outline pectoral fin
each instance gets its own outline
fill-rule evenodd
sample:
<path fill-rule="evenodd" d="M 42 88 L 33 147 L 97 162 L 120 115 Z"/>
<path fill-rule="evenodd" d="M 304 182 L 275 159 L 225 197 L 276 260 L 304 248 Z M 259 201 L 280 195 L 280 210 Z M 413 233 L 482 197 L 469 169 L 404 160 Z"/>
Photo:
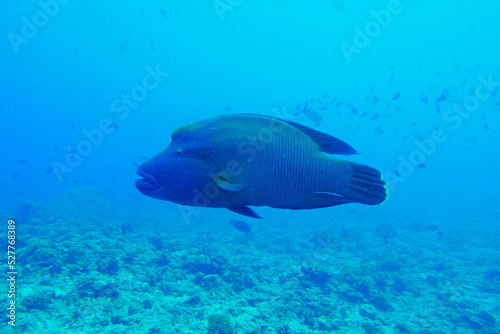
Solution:
<path fill-rule="evenodd" d="M 220 188 L 225 190 L 235 192 L 240 190 L 248 186 L 248 184 L 238 184 L 230 183 L 229 181 L 225 180 L 224 180 L 219 176 L 214 179 L 214 183 Z"/>

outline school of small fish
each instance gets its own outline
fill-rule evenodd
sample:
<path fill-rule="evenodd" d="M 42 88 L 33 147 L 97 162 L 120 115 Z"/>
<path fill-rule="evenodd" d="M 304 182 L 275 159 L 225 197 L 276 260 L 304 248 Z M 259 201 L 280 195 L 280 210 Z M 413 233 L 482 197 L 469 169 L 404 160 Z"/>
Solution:
<path fill-rule="evenodd" d="M 399 131 L 397 127 L 387 129 L 385 120 L 396 114 L 410 112 L 406 107 L 416 101 L 421 103 L 422 112 L 432 110 L 436 115 L 436 125 L 426 131 L 418 130 L 418 122 L 413 122 L 409 125 L 414 131 L 411 135 L 406 131 L 400 135 L 402 141 L 408 141 L 412 139 L 421 140 L 427 135 L 440 130 L 443 111 L 455 104 L 463 98 L 463 94 L 456 93 L 462 89 L 475 89 L 474 79 L 482 65 L 477 63 L 460 82 L 450 87 L 430 87 L 413 96 L 417 92 L 404 92 L 400 90 L 393 90 L 396 86 L 395 82 L 401 82 L 404 78 L 399 77 L 396 69 L 390 65 L 387 74 L 387 82 L 389 86 L 389 91 L 378 90 L 372 85 L 364 89 L 367 93 L 363 99 L 357 102 L 345 101 L 331 92 L 327 92 L 318 97 L 296 102 L 293 116 L 300 122 L 318 127 L 322 126 L 325 116 L 333 114 L 339 118 L 348 118 L 351 122 L 350 126 L 355 131 L 361 130 L 362 125 L 371 124 L 371 129 L 376 135 L 383 135 L 388 130 Z M 132 48 L 138 47 L 127 40 L 123 40 L 118 43 L 118 50 L 122 53 L 129 52 Z M 157 9 L 157 14 L 160 19 L 168 21 L 169 17 L 167 10 L 161 4 Z M 341 12 L 346 11 L 346 6 L 343 1 L 334 0 L 330 3 L 335 9 Z M 463 137 L 464 141 L 468 145 L 467 149 L 471 150 L 477 141 L 476 137 Z M 489 129 L 487 112 L 483 111 L 481 117 L 483 131 Z M 53 151 L 57 153 L 62 152 L 66 154 L 76 154 L 76 151 L 68 152 L 62 147 L 54 146 Z M 156 44 L 152 36 L 148 44 L 149 51 L 153 53 L 156 51 Z M 11 179 L 22 177 L 23 169 L 8 174 Z M 140 162 L 148 158 L 143 156 L 130 163 L 135 167 L 140 166 Z M 497 113 L 500 109 L 500 100 L 497 99 L 491 111 Z M 74 183 L 87 184 L 88 180 L 74 179 Z M 28 161 L 22 158 L 17 160 L 18 164 L 27 165 Z M 116 123 L 111 123 L 108 128 L 118 129 L 120 125 Z M 438 71 L 434 71 L 435 78 L 442 78 L 443 74 Z M 53 169 L 49 166 L 43 173 L 48 174 L 53 173 Z M 69 123 L 70 130 L 76 130 L 75 123 Z M 229 106 L 224 109 L 225 113 L 231 111 L 233 107 Z M 427 166 L 423 163 L 416 166 L 423 169 Z M 144 6 L 140 11 L 139 16 L 144 16 Z M 370 122 L 362 122 L 363 118 Z M 280 107 L 273 104 L 273 108 Z M 108 166 L 108 170 L 115 167 Z M 371 131 L 366 128 L 362 131 Z M 111 176 L 114 182 L 115 176 Z"/>

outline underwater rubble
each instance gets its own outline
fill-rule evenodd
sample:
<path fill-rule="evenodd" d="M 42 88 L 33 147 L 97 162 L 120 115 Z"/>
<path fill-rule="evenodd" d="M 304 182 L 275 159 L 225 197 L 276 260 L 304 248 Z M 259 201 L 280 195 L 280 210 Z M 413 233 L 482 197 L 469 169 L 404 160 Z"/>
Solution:
<path fill-rule="evenodd" d="M 230 215 L 208 210 L 197 221 L 187 226 L 174 211 L 141 213 L 109 212 L 111 205 L 94 189 L 77 189 L 46 206 L 28 201 L 11 215 L 21 221 L 18 253 L 22 283 L 19 289 L 19 330 L 25 333 L 123 333 L 127 332 L 169 334 L 174 333 L 241 334 L 266 333 L 400 333 L 423 334 L 458 333 L 499 333 L 500 242 L 481 230 L 481 224 L 467 225 L 467 215 L 462 215 L 463 225 L 436 212 L 434 220 L 442 220 L 438 229 L 428 229 L 429 223 L 413 216 L 392 218 L 365 215 L 362 210 L 352 214 L 339 213 L 334 224 L 323 211 L 302 223 L 291 223 L 291 213 L 270 217 L 263 223 L 253 223 L 252 233 L 242 233 L 229 226 Z"/>

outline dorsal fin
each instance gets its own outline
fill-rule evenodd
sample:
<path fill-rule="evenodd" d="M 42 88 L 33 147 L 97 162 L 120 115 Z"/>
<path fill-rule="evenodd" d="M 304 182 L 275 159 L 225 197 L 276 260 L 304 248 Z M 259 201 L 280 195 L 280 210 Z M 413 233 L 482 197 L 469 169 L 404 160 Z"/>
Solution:
<path fill-rule="evenodd" d="M 294 127 L 302 132 L 311 138 L 319 147 L 320 151 L 329 154 L 346 155 L 359 154 L 355 149 L 345 142 L 339 139 L 332 136 L 316 130 L 291 121 L 289 121 L 275 117 L 264 115 L 245 113 L 235 114 L 220 115 L 219 119 L 226 117 L 235 116 L 247 116 L 262 117 L 276 119 L 280 121 L 284 122 Z"/>
<path fill-rule="evenodd" d="M 293 126 L 307 135 L 319 146 L 320 151 L 330 154 L 346 155 L 359 154 L 355 149 L 345 142 L 339 139 L 332 136 L 308 127 L 304 126 L 300 124 L 284 120 L 281 120 Z"/>

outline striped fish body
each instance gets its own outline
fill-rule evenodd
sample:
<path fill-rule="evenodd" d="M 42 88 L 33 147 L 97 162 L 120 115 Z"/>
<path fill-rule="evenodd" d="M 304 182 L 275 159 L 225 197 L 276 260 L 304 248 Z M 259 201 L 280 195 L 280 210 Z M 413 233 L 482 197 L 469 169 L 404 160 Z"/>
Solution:
<path fill-rule="evenodd" d="M 269 206 L 274 207 L 289 206 L 309 198 L 314 192 L 337 193 L 346 186 L 351 170 L 345 161 L 333 158 L 321 152 L 315 141 L 305 133 L 289 123 L 274 118 L 249 115 L 232 115 L 220 117 L 221 131 L 212 137 L 212 145 L 214 149 L 214 159 L 222 175 L 228 178 L 230 183 L 249 185 L 236 192 L 227 192 L 228 197 L 225 206 L 241 204 L 251 206 Z M 225 168 L 228 164 L 238 166 L 237 170 L 230 175 L 231 169 Z"/>

